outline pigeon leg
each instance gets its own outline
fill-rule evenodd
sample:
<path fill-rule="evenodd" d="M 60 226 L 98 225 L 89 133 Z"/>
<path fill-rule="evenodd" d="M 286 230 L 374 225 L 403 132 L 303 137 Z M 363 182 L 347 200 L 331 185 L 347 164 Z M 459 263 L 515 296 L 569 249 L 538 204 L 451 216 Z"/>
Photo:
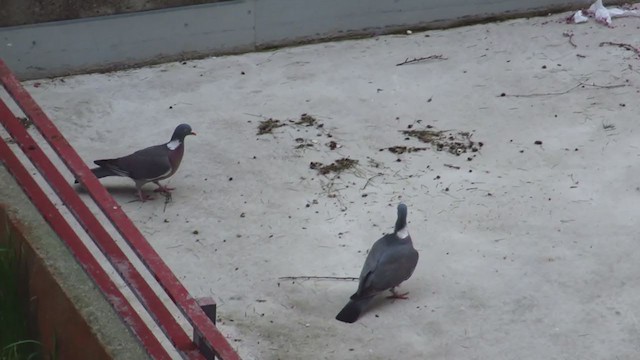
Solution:
<path fill-rule="evenodd" d="M 408 297 L 409 292 L 403 293 L 398 293 L 395 289 L 395 287 L 394 287 L 389 290 L 391 291 L 392 295 L 391 295 L 386 298 L 393 299 L 401 299 L 405 300 L 409 298 Z"/>
<path fill-rule="evenodd" d="M 145 202 L 147 200 L 152 200 L 155 199 L 151 196 L 143 194 L 142 190 L 140 189 L 138 189 L 138 196 L 141 202 Z"/>
<path fill-rule="evenodd" d="M 154 183 L 159 187 L 153 191 L 156 192 L 157 192 L 166 193 L 164 194 L 171 193 L 169 192 L 176 189 L 166 186 L 160 184 L 159 181 L 154 181 Z"/>

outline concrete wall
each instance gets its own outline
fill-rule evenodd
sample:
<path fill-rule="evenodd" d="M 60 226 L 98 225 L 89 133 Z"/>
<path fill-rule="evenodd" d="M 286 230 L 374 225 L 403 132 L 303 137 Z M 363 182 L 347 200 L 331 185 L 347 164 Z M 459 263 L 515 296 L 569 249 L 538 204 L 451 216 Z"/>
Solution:
<path fill-rule="evenodd" d="M 489 19 L 514 17 L 518 15 L 531 15 L 587 7 L 591 0 L 382 0 L 235 0 L 208 4 L 76 20 L 46 23 L 36 25 L 0 28 L 0 55 L 23 80 L 92 71 L 100 71 L 187 58 L 248 51 L 323 39 L 388 33 L 405 29 L 422 29 L 465 24 Z"/>
<path fill-rule="evenodd" d="M 43 353 L 51 354 L 52 358 L 70 360 L 148 359 L 146 352 L 105 299 L 103 295 L 75 260 L 67 248 L 48 225 L 3 166 L 0 166 L 0 237 L 0 243 L 16 252 L 19 263 L 19 282 L 23 287 L 20 292 L 24 294 L 24 300 L 29 309 L 29 325 L 35 338 L 43 344 Z"/>
<path fill-rule="evenodd" d="M 120 0 L 116 1 L 110 0 L 0 0 L 0 27 L 21 25 L 100 16 L 110 15 L 191 5 L 217 2 L 226 0 Z"/>

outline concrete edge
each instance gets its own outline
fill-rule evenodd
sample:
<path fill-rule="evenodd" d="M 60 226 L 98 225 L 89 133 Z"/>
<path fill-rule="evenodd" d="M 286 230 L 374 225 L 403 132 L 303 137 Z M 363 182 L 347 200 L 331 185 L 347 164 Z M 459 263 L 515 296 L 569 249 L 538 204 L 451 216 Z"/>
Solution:
<path fill-rule="evenodd" d="M 0 167 L 0 181 L 3 185 L 0 189 L 0 242 L 5 242 L 16 251 L 20 262 L 20 278 L 25 287 L 22 291 L 27 295 L 25 300 L 29 302 L 29 325 L 38 339 L 43 345 L 43 352 L 55 358 L 64 359 L 142 359 L 150 358 L 139 342 L 106 300 L 103 295 L 73 257 L 71 253 L 49 226 L 4 167 Z M 8 230 L 11 236 L 5 236 Z"/>

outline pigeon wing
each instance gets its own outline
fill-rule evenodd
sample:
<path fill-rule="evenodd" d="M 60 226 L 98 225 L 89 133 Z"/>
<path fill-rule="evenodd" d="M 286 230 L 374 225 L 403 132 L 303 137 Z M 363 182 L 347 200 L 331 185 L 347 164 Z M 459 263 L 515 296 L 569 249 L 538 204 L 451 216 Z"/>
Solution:
<path fill-rule="evenodd" d="M 413 248 L 395 247 L 382 256 L 377 266 L 371 273 L 364 285 L 364 289 L 370 289 L 364 292 L 378 292 L 386 290 L 399 285 L 411 276 L 416 266 L 418 258 L 418 253 Z"/>
<path fill-rule="evenodd" d="M 130 177 L 135 180 L 145 180 L 152 181 L 163 177 L 171 172 L 171 166 L 168 155 L 169 151 L 166 145 L 158 145 L 143 149 L 126 156 L 120 158 L 107 160 L 100 160 L 94 161 L 97 165 L 108 168 L 118 175 Z"/>

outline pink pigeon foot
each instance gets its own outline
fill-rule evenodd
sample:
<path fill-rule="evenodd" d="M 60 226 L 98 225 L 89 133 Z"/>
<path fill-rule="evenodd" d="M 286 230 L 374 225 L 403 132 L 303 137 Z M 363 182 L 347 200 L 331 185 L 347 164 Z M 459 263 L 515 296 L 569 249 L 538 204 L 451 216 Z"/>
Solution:
<path fill-rule="evenodd" d="M 171 187 L 170 187 L 158 184 L 160 183 L 155 183 L 158 185 L 158 188 L 155 189 L 154 192 L 158 192 L 165 193 L 165 194 L 169 193 L 174 190 L 176 189 Z"/>
<path fill-rule="evenodd" d="M 410 292 L 402 293 L 403 294 L 396 292 L 395 287 L 390 289 L 390 290 L 392 294 L 386 298 L 391 299 L 400 299 L 404 300 L 408 299 L 408 296 L 407 296 L 409 293 Z"/>

